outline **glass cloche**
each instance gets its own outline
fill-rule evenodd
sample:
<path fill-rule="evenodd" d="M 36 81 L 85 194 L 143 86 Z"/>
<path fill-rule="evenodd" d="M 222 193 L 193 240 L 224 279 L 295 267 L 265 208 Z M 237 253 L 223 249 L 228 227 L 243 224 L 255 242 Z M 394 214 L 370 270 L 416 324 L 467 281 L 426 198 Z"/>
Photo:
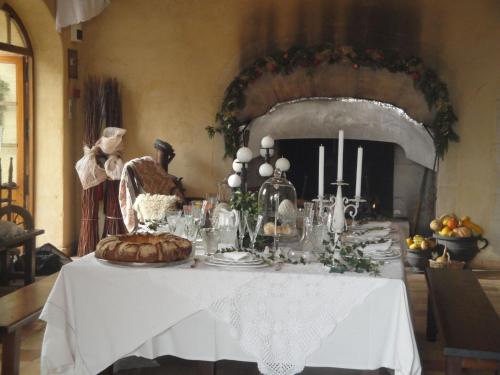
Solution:
<path fill-rule="evenodd" d="M 296 190 L 292 183 L 286 179 L 277 167 L 274 172 L 274 176 L 266 180 L 262 185 L 259 191 L 258 200 L 258 206 L 259 214 L 263 215 L 263 224 L 261 228 L 261 234 L 265 236 L 282 237 L 291 237 L 296 235 L 297 203 L 297 199 Z"/>

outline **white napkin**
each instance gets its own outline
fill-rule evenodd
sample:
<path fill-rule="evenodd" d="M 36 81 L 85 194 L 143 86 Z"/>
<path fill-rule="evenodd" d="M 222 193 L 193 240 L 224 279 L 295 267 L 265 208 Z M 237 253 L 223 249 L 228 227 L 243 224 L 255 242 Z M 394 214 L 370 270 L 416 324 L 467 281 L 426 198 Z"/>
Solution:
<path fill-rule="evenodd" d="M 230 260 L 235 261 L 240 261 L 247 257 L 251 253 L 245 252 L 226 252 L 228 253 L 223 253 L 224 257 Z"/>

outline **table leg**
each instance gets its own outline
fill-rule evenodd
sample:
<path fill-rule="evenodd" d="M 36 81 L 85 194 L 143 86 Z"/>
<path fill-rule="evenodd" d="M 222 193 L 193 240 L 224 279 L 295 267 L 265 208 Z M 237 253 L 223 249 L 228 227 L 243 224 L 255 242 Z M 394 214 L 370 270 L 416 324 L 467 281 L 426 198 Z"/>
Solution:
<path fill-rule="evenodd" d="M 446 360 L 445 369 L 445 374 L 448 375 L 455 375 L 462 374 L 462 358 L 460 357 L 445 356 L 445 362 Z"/>
<path fill-rule="evenodd" d="M 35 254 L 36 250 L 36 242 L 34 238 L 25 242 L 24 248 L 25 252 L 24 277 L 24 284 L 27 285 L 35 282 L 35 277 L 36 263 L 35 265 L 36 258 Z"/>
<path fill-rule="evenodd" d="M 8 250 L 6 249 L 2 251 L 0 251 L 0 285 L 5 286 L 9 285 L 9 277 L 7 261 L 8 259 Z"/>
<path fill-rule="evenodd" d="M 20 351 L 21 335 L 19 329 L 13 332 L 4 336 L 3 339 L 2 364 L 2 370 L 1 374 L 12 375 L 19 375 L 20 357 Z"/>
<path fill-rule="evenodd" d="M 430 293 L 430 289 L 428 293 L 427 308 L 427 325 L 426 336 L 428 341 L 432 341 L 432 342 L 436 341 L 437 329 L 437 327 L 434 314 L 433 309 L 432 299 Z"/>

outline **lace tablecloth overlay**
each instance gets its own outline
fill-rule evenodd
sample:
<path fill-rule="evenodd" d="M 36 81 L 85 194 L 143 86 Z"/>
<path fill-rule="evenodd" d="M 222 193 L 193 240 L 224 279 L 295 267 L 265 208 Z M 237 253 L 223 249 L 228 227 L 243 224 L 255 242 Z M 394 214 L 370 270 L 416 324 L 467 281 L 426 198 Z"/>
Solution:
<path fill-rule="evenodd" d="M 182 289 L 175 292 L 186 297 L 191 301 L 198 301 L 197 309 L 208 309 L 216 318 L 228 324 L 232 334 L 239 342 L 243 349 L 255 357 L 260 372 L 264 374 L 281 375 L 296 374 L 304 369 L 306 356 L 318 348 L 322 339 L 333 331 L 337 323 L 348 315 L 352 308 L 362 301 L 374 290 L 384 285 L 388 279 L 333 275 L 325 273 L 320 274 L 249 272 L 238 275 L 238 282 L 233 282 L 235 272 L 227 271 L 200 270 L 196 272 L 171 272 L 152 275 L 154 282 L 160 285 L 183 285 Z"/>

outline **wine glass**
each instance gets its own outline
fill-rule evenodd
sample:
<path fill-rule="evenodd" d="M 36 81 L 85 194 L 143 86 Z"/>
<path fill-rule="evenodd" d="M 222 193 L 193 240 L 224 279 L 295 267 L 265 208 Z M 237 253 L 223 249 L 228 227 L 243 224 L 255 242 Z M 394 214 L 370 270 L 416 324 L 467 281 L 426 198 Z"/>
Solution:
<path fill-rule="evenodd" d="M 240 251 L 244 251 L 244 247 L 243 243 L 246 232 L 245 216 L 247 212 L 240 210 L 242 211 L 235 211 L 238 225 L 238 227 L 239 247 Z"/>
<path fill-rule="evenodd" d="M 194 217 L 190 216 L 185 216 L 184 219 L 185 220 L 184 227 L 184 237 L 193 243 L 197 238 L 199 230 L 199 226 Z"/>
<path fill-rule="evenodd" d="M 250 247 L 252 251 L 255 250 L 255 245 L 256 239 L 261 227 L 263 220 L 263 215 L 259 214 L 260 215 L 249 213 L 250 212 L 245 212 L 244 217 L 245 225 L 248 231 L 250 240 Z"/>

